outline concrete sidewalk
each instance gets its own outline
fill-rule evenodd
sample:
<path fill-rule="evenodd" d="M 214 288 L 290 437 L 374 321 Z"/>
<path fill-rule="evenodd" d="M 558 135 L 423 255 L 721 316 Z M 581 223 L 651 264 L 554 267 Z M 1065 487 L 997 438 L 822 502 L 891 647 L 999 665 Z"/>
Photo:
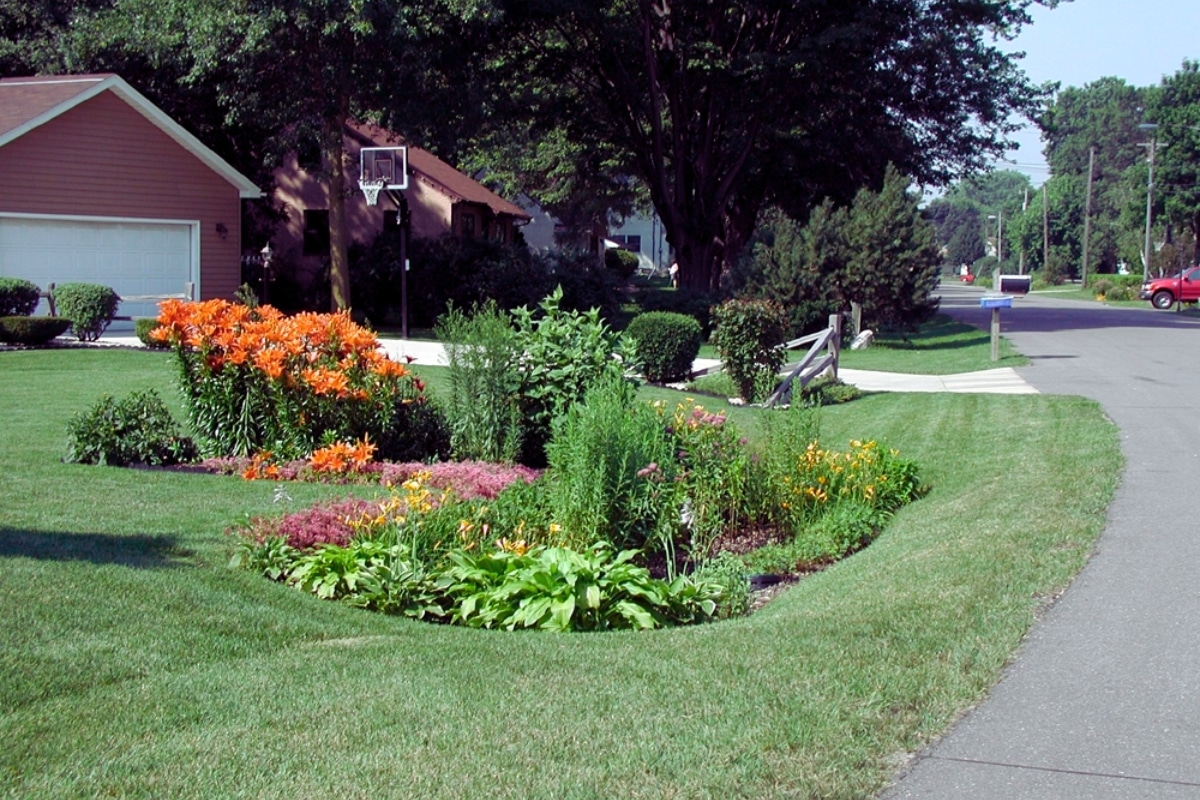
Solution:
<path fill-rule="evenodd" d="M 869 392 L 906 392 L 933 393 L 937 392 L 1025 394 L 1038 393 L 1035 389 L 1011 368 L 999 368 L 983 371 L 950 375 L 919 375 L 846 369 L 838 370 L 842 381 Z M 419 365 L 445 366 L 447 362 L 444 349 L 440 342 L 407 339 L 381 338 L 379 343 L 393 360 L 402 361 L 409 359 Z M 103 346 L 143 347 L 138 337 L 125 333 L 104 336 L 95 344 Z M 695 360 L 694 369 L 699 370 L 719 365 L 719 361 L 704 358 Z"/>

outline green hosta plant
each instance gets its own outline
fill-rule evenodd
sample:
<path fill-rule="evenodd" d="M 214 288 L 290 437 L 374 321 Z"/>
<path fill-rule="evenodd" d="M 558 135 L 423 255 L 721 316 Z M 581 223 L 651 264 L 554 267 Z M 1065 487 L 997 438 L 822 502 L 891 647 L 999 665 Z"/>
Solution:
<path fill-rule="evenodd" d="M 450 621 L 474 627 L 515 629 L 530 628 L 558 631 L 580 631 L 622 628 L 645 629 L 710 619 L 715 612 L 722 587 L 681 577 L 670 583 L 652 578 L 647 569 L 632 563 L 638 552 L 629 550 L 615 554 L 604 545 L 582 553 L 559 547 L 525 549 L 502 541 L 502 550 L 475 554 L 459 551 L 450 554 L 452 565 L 439 579 L 439 586 L 451 602 Z"/>

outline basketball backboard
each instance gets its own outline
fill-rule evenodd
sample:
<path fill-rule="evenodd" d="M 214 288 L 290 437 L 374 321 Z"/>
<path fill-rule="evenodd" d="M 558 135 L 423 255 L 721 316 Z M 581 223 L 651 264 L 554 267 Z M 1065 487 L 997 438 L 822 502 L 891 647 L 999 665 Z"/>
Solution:
<path fill-rule="evenodd" d="M 381 188 L 387 190 L 403 190 L 407 188 L 407 147 L 371 147 L 360 149 L 360 184 L 382 184 Z"/>

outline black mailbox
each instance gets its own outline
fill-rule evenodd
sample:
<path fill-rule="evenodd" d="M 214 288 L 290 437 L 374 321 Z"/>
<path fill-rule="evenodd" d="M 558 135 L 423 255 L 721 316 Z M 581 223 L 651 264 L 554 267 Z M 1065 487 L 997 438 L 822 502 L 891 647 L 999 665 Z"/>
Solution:
<path fill-rule="evenodd" d="M 1030 292 L 1032 279 L 1030 275 L 998 275 L 996 283 L 996 290 L 1002 293 L 1009 294 L 1026 294 Z"/>

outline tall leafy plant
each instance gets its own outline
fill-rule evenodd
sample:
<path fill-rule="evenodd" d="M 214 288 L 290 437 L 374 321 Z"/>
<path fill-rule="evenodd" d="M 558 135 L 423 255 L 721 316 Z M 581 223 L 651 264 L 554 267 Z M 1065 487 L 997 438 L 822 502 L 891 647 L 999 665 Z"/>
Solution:
<path fill-rule="evenodd" d="M 525 426 L 521 460 L 532 467 L 545 464 L 545 449 L 550 437 L 552 423 L 569 408 L 582 400 L 589 388 L 603 378 L 621 375 L 623 370 L 620 358 L 624 349 L 622 339 L 603 322 L 597 309 L 583 312 L 562 310 L 563 290 L 559 287 L 540 302 L 537 311 L 524 306 L 512 312 L 520 358 L 516 366 L 519 384 L 520 404 Z"/>
<path fill-rule="evenodd" d="M 153 338 L 170 343 L 180 372 L 180 385 L 190 422 L 205 456 L 250 455 L 267 449 L 282 459 L 306 456 L 322 444 L 364 438 L 379 440 L 403 424 L 412 406 L 423 402 L 423 384 L 409 373 L 405 365 L 390 360 L 380 348 L 374 334 L 354 324 L 347 314 L 303 314 L 287 317 L 268 305 L 252 308 L 220 300 L 193 303 L 164 301 Z"/>
<path fill-rule="evenodd" d="M 447 354 L 450 392 L 443 402 L 451 434 L 451 450 L 457 459 L 499 462 L 513 462 L 519 453 L 522 436 L 522 420 L 519 399 L 519 377 L 515 368 L 518 358 L 516 334 L 508 316 L 490 301 L 468 314 L 452 306 L 438 321 L 437 335 L 443 342 Z"/>
<path fill-rule="evenodd" d="M 673 445 L 656 413 L 647 404 L 635 402 L 633 386 L 617 377 L 598 382 L 588 392 L 584 403 L 570 408 L 556 425 L 554 436 L 547 449 L 550 468 L 547 476 L 550 508 L 562 531 L 561 543 L 579 550 L 601 541 L 618 549 L 638 548 L 655 539 L 671 541 L 678 523 L 680 496 L 674 480 L 676 474 Z"/>

